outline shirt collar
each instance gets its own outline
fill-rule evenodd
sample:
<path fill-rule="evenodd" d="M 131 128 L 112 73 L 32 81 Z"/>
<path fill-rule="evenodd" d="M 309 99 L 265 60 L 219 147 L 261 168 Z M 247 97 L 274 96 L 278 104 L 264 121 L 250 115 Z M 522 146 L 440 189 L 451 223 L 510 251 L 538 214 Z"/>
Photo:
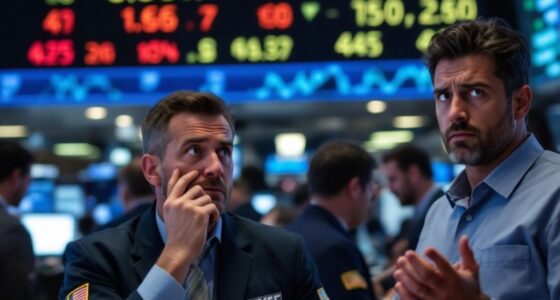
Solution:
<path fill-rule="evenodd" d="M 222 229 L 222 217 L 220 217 L 216 223 L 216 224 L 208 236 L 207 241 L 207 242 L 210 241 L 215 238 L 218 242 L 219 243 L 221 243 Z M 157 209 L 155 214 L 157 227 L 164 244 L 166 244 L 167 240 L 167 237 L 166 230 L 164 222 L 160 217 L 157 211 Z"/>
<path fill-rule="evenodd" d="M 528 138 L 490 173 L 480 184 L 484 183 L 493 190 L 504 198 L 508 199 L 519 182 L 529 169 L 543 152 L 544 150 L 532 133 Z M 459 201 L 470 197 L 471 189 L 466 175 L 466 171 L 462 171 L 455 179 L 446 194 L 452 208 Z"/>

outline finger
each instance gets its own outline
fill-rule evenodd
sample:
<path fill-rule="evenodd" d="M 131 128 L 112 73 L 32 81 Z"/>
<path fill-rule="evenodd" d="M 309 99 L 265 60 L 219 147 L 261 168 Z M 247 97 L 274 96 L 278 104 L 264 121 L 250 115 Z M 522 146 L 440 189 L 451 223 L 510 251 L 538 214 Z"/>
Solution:
<path fill-rule="evenodd" d="M 433 248 L 427 248 L 425 252 L 425 255 L 433 261 L 437 267 L 443 277 L 450 276 L 456 273 L 453 267 L 443 255 Z"/>
<path fill-rule="evenodd" d="M 459 244 L 459 248 L 462 261 L 462 269 L 470 270 L 471 271 L 476 274 L 478 273 L 479 266 L 474 256 L 474 254 L 468 243 L 468 237 L 465 235 L 461 237 Z"/>
<path fill-rule="evenodd" d="M 417 300 L 422 298 L 417 297 L 414 295 L 409 291 L 406 288 L 402 283 L 398 282 L 395 285 L 395 290 L 399 296 L 401 300 Z"/>
<path fill-rule="evenodd" d="M 171 185 L 171 178 L 170 180 L 169 189 L 168 187 L 169 194 L 169 198 L 178 198 L 185 193 L 186 190 L 189 184 L 198 176 L 198 172 L 197 170 L 193 170 L 181 176 L 180 176 L 178 180 L 176 180 L 175 184 Z M 172 177 L 176 171 L 180 174 L 180 170 L 176 169 L 173 174 Z"/>
<path fill-rule="evenodd" d="M 428 296 L 430 292 L 430 289 L 414 279 L 414 278 L 402 270 L 397 270 L 394 274 L 395 280 L 399 282 L 406 288 L 407 292 L 411 294 L 420 298 L 423 298 Z"/>
<path fill-rule="evenodd" d="M 416 280 L 433 289 L 437 289 L 441 281 L 441 279 L 437 272 L 431 264 L 412 251 L 406 251 L 405 255 L 409 262 L 413 272 L 415 273 Z"/>
<path fill-rule="evenodd" d="M 202 208 L 204 211 L 208 216 L 209 225 L 208 228 L 210 230 L 218 220 L 220 215 L 219 211 L 217 207 L 214 203 L 210 203 L 208 204 L 203 206 Z"/>

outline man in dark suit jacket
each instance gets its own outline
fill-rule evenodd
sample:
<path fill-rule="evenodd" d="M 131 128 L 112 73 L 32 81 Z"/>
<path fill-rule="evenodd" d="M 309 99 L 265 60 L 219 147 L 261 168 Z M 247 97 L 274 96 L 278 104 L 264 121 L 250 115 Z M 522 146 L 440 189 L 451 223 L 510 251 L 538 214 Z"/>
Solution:
<path fill-rule="evenodd" d="M 167 299 L 282 299 L 328 299 L 319 281 L 314 264 L 309 257 L 301 240 L 297 236 L 244 219 L 226 214 L 225 209 L 231 192 L 233 172 L 232 154 L 234 127 L 226 106 L 222 100 L 211 94 L 180 91 L 169 95 L 148 112 L 142 126 L 144 149 L 142 168 L 147 181 L 154 187 L 156 201 L 155 208 L 119 227 L 90 235 L 68 246 L 65 255 L 65 278 L 58 297 L 72 299 L 88 295 L 92 298 Z"/>
<path fill-rule="evenodd" d="M 10 206 L 17 207 L 25 194 L 30 181 L 30 168 L 33 158 L 29 152 L 17 144 L 0 140 L 0 299 L 31 299 L 32 291 L 32 275 L 34 268 L 34 255 L 30 235 L 18 219 L 8 214 L 5 207 Z"/>
<path fill-rule="evenodd" d="M 362 255 L 348 231 L 356 228 L 368 218 L 368 207 L 374 198 L 374 193 L 377 187 L 373 175 L 375 169 L 377 165 L 374 159 L 362 148 L 352 143 L 341 141 L 336 141 L 320 147 L 311 159 L 307 176 L 311 199 L 310 204 L 294 222 L 285 228 L 302 235 L 317 266 L 320 278 L 323 283 L 327 293 L 331 299 L 375 299 L 373 291 L 370 273 Z"/>

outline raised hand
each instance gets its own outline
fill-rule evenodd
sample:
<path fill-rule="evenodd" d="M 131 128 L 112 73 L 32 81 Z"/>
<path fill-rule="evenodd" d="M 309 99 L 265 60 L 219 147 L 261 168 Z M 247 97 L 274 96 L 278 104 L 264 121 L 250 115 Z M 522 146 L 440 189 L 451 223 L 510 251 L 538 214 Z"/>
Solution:
<path fill-rule="evenodd" d="M 425 254 L 433 263 L 433 264 L 412 251 L 408 251 L 397 260 L 397 269 L 394 274 L 395 278 L 397 282 L 395 286 L 396 291 L 403 300 L 412 299 L 452 299 L 457 300 L 466 299 L 487 299 L 481 292 L 478 275 L 479 267 L 469 246 L 467 237 L 463 236 L 460 241 L 459 245 L 462 262 L 457 267 L 452 266 L 443 255 L 433 248 L 427 248 Z"/>

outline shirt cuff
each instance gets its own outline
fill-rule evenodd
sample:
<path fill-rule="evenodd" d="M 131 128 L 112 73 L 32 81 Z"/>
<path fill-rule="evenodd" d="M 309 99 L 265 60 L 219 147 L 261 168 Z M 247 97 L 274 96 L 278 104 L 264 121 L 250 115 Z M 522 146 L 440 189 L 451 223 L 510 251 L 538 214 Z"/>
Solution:
<path fill-rule="evenodd" d="M 138 294 L 145 300 L 168 299 L 185 299 L 187 293 L 185 288 L 180 284 L 168 273 L 157 265 L 154 265 L 150 270 L 145 278 L 137 290 Z"/>

